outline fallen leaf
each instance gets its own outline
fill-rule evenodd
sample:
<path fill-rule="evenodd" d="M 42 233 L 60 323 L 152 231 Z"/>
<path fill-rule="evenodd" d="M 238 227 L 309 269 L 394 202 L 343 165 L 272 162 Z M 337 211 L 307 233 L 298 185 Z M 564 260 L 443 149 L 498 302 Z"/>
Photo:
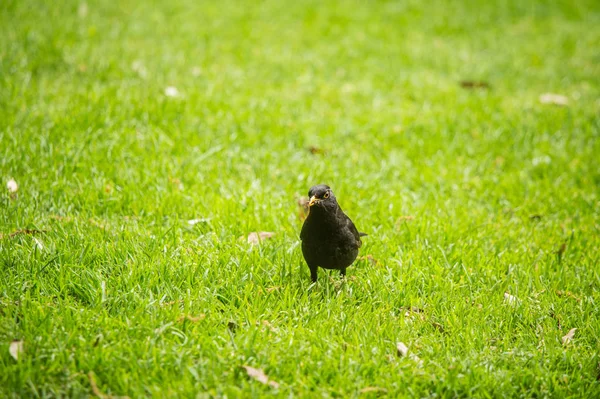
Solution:
<path fill-rule="evenodd" d="M 365 260 L 369 262 L 370 264 L 374 266 L 377 265 L 378 261 L 370 254 L 368 254 L 364 256 L 361 256 L 357 259 L 361 260 Z"/>
<path fill-rule="evenodd" d="M 274 388 L 279 388 L 279 383 L 269 379 L 262 369 L 259 369 L 244 365 L 243 368 L 245 369 L 248 376 L 262 383 L 262 384 L 269 385 Z"/>
<path fill-rule="evenodd" d="M 308 149 L 311 154 L 316 154 L 314 155 L 321 154 L 325 154 L 326 152 L 326 151 L 318 147 L 314 146 L 310 146 Z"/>
<path fill-rule="evenodd" d="M 180 191 L 183 191 L 185 187 L 181 180 L 178 178 L 173 177 L 169 177 L 169 182 L 176 188 Z"/>
<path fill-rule="evenodd" d="M 397 346 L 397 356 L 400 357 L 407 357 L 412 360 L 416 362 L 420 365 L 422 365 L 422 361 L 417 355 L 413 353 L 409 353 L 409 349 L 408 348 L 404 343 L 398 341 Z"/>
<path fill-rule="evenodd" d="M 406 215 L 402 216 L 401 216 L 396 220 L 395 224 L 396 228 L 400 228 L 400 226 L 408 222 L 415 219 L 414 216 Z"/>
<path fill-rule="evenodd" d="M 387 391 L 387 389 L 382 387 L 373 387 L 369 386 L 371 387 L 366 387 L 361 389 L 359 392 L 362 393 L 372 393 L 377 392 L 386 393 Z"/>
<path fill-rule="evenodd" d="M 98 334 L 96 337 L 96 338 L 93 344 L 93 347 L 97 347 L 99 344 L 103 339 L 104 338 L 102 334 Z"/>
<path fill-rule="evenodd" d="M 272 332 L 276 332 L 279 330 L 271 324 L 268 320 L 263 320 L 261 324 L 265 327 L 269 329 Z"/>
<path fill-rule="evenodd" d="M 276 233 L 270 232 L 253 232 L 249 234 L 247 238 L 247 242 L 251 244 L 259 244 L 261 241 L 272 238 L 275 234 Z"/>
<path fill-rule="evenodd" d="M 45 250 L 44 249 L 44 247 L 42 243 L 38 238 L 34 237 L 32 237 L 34 241 L 36 244 L 37 248 L 41 251 Z"/>
<path fill-rule="evenodd" d="M 198 218 L 196 219 L 192 219 L 187 221 L 187 223 L 191 226 L 193 226 L 199 223 L 206 223 L 210 221 L 212 219 L 208 218 Z"/>
<path fill-rule="evenodd" d="M 105 394 L 100 391 L 96 383 L 93 372 L 91 371 L 89 372 L 88 373 L 88 377 L 92 391 L 95 395 L 101 398 L 105 398 L 106 396 Z"/>
<path fill-rule="evenodd" d="M 562 106 L 567 106 L 569 102 L 569 98 L 563 95 L 551 93 L 546 93 L 541 95 L 540 94 L 539 101 L 543 104 L 550 104 Z"/>
<path fill-rule="evenodd" d="M 400 312 L 404 311 L 404 316 L 411 319 L 415 317 L 419 317 L 421 320 L 425 320 L 424 312 L 423 309 L 416 307 L 405 307 L 403 306 L 399 308 Z"/>
<path fill-rule="evenodd" d="M 165 88 L 165 95 L 168 97 L 179 97 L 180 95 L 180 94 L 177 88 L 172 86 L 169 86 Z"/>
<path fill-rule="evenodd" d="M 461 87 L 468 89 L 489 89 L 490 87 L 489 83 L 488 83 L 484 81 L 474 81 L 466 80 L 460 82 Z"/>
<path fill-rule="evenodd" d="M 9 179 L 7 183 L 7 189 L 9 192 L 10 193 L 16 193 L 18 190 L 18 186 L 17 182 L 13 179 Z"/>
<path fill-rule="evenodd" d="M 433 322 L 432 325 L 434 328 L 442 333 L 446 332 L 445 331 L 443 325 L 437 322 Z"/>
<path fill-rule="evenodd" d="M 185 301 L 181 300 L 172 300 L 174 301 L 163 302 L 159 304 L 164 307 L 165 306 L 170 306 L 176 304 L 182 303 Z"/>
<path fill-rule="evenodd" d="M 408 354 L 408 348 L 404 343 L 400 342 L 398 342 L 397 345 L 397 355 L 400 357 L 406 357 Z"/>
<path fill-rule="evenodd" d="M 264 290 L 269 293 L 276 291 L 278 291 L 283 287 L 279 286 L 272 286 L 274 287 L 269 287 Z"/>
<path fill-rule="evenodd" d="M 93 394 L 98 397 L 104 399 L 129 399 L 129 397 L 127 396 L 116 396 L 105 394 L 99 390 L 99 389 L 95 380 L 94 373 L 91 371 L 88 372 L 88 377 L 90 385 L 92 389 Z"/>
<path fill-rule="evenodd" d="M 305 220 L 309 213 L 309 201 L 308 197 L 304 196 L 299 196 L 297 200 L 297 203 L 299 208 L 298 215 L 300 220 Z"/>
<path fill-rule="evenodd" d="M 23 341 L 21 340 L 13 340 L 10 344 L 9 348 L 9 352 L 12 357 L 16 360 L 18 360 L 19 356 L 23 353 L 24 350 L 23 345 Z"/>
<path fill-rule="evenodd" d="M 28 229 L 20 229 L 8 234 L 0 234 L 0 239 L 8 238 L 12 238 L 19 235 L 31 235 L 35 234 L 44 233 L 46 232 L 46 230 Z"/>
<path fill-rule="evenodd" d="M 512 295 L 507 292 L 505 292 L 504 295 L 504 299 L 507 303 L 512 304 L 517 304 L 519 301 L 520 300 L 516 297 Z"/>
<path fill-rule="evenodd" d="M 228 329 L 233 333 L 235 333 L 237 331 L 238 325 L 235 321 L 231 320 L 230 320 L 227 325 Z"/>
<path fill-rule="evenodd" d="M 569 291 L 565 291 L 557 290 L 556 293 L 559 296 L 563 296 L 563 295 L 576 300 L 577 302 L 581 302 L 581 298 Z"/>
<path fill-rule="evenodd" d="M 562 337 L 562 344 L 565 345 L 569 343 L 572 340 L 577 329 L 578 328 L 572 328 L 566 335 Z"/>
<path fill-rule="evenodd" d="M 186 320 L 192 322 L 198 322 L 205 319 L 206 315 L 203 313 L 198 316 L 192 316 L 188 314 L 187 315 L 183 315 L 178 318 L 178 321 L 181 322 Z"/>

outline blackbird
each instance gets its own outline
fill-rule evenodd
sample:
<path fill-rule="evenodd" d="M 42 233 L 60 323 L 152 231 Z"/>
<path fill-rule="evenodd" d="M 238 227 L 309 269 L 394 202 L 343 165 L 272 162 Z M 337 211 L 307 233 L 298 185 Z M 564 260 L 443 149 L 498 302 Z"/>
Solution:
<path fill-rule="evenodd" d="M 308 193 L 309 199 L 309 216 L 305 219 L 300 236 L 302 243 L 302 251 L 311 274 L 312 282 L 317 282 L 317 271 L 319 266 L 326 269 L 335 269 L 340 270 L 340 275 L 345 276 L 347 267 L 353 263 L 357 256 L 362 243 L 360 237 L 367 234 L 359 233 L 353 222 L 341 209 L 330 187 L 323 184 L 311 187 Z"/>

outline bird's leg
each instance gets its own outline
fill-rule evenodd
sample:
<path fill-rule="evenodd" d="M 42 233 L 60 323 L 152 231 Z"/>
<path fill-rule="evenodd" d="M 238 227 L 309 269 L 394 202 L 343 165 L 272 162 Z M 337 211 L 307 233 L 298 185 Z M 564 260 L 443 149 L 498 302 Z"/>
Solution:
<path fill-rule="evenodd" d="M 309 267 L 311 275 L 311 280 L 313 283 L 317 282 L 317 274 L 318 266 L 309 265 Z"/>
<path fill-rule="evenodd" d="M 344 267 L 340 269 L 340 276 L 345 277 L 346 275 L 346 267 Z"/>

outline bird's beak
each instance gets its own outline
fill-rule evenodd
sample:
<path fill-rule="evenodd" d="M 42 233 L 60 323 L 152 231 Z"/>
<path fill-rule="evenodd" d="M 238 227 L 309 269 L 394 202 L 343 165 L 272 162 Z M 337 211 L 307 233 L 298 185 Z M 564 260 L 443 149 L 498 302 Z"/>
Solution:
<path fill-rule="evenodd" d="M 309 207 L 311 207 L 320 201 L 316 196 L 312 196 L 309 201 Z"/>

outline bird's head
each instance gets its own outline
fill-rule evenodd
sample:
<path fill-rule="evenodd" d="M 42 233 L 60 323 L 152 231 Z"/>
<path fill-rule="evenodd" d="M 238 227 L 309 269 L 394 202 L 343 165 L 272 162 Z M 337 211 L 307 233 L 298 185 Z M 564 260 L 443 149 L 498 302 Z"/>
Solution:
<path fill-rule="evenodd" d="M 312 208 L 316 206 L 319 207 L 333 207 L 337 205 L 336 199 L 330 187 L 323 184 L 322 184 L 311 187 L 308 193 L 309 199 L 309 207 Z"/>

